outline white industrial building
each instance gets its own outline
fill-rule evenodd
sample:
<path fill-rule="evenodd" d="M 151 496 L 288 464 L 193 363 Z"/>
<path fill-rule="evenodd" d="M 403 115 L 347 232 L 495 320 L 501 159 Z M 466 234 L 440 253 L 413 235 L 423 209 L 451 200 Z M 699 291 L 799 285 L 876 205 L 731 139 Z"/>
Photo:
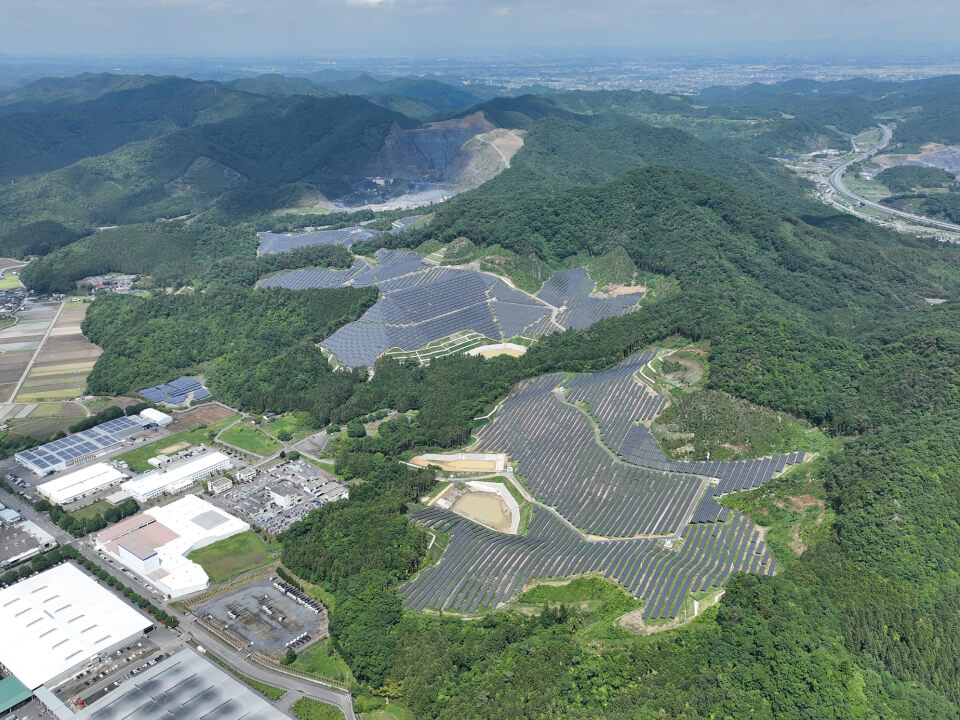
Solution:
<path fill-rule="evenodd" d="M 137 639 L 152 623 L 128 604 L 71 563 L 64 563 L 0 590 L 0 626 L 3 630 L 0 645 L 0 662 L 29 689 L 33 690 L 42 685 L 55 685 L 86 667 L 95 657 L 103 657 Z"/>
<path fill-rule="evenodd" d="M 112 557 L 132 570 L 169 597 L 173 598 L 205 589 L 209 584 L 209 578 L 201 566 L 185 557 L 192 551 L 248 530 L 249 524 L 194 495 L 188 495 L 167 505 L 153 508 L 124 520 L 98 534 L 96 540 L 97 550 Z"/>
<path fill-rule="evenodd" d="M 121 487 L 137 501 L 144 502 L 157 497 L 164 493 L 173 494 L 185 489 L 194 483 L 214 473 L 231 467 L 230 457 L 221 452 L 215 451 L 204 454 L 181 463 L 167 465 L 161 469 L 154 470 L 126 482 Z"/>
<path fill-rule="evenodd" d="M 173 423 L 173 418 L 169 415 L 153 408 L 146 408 L 139 413 L 141 417 L 160 427 L 164 427 L 172 423 Z"/>
<path fill-rule="evenodd" d="M 62 505 L 89 495 L 116 484 L 128 477 L 112 466 L 105 463 L 97 463 L 83 468 L 76 471 L 59 477 L 37 486 L 37 492 L 54 504 Z"/>

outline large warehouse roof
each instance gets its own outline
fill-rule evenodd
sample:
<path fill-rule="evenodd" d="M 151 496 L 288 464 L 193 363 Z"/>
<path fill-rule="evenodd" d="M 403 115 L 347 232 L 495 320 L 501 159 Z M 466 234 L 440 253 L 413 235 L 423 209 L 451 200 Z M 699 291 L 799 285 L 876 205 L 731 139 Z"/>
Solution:
<path fill-rule="evenodd" d="M 56 505 L 68 503 L 79 497 L 83 496 L 114 484 L 126 478 L 124 474 L 106 463 L 97 463 L 59 477 L 37 486 L 37 491 Z"/>
<path fill-rule="evenodd" d="M 32 689 L 60 676 L 83 663 L 100 652 L 139 634 L 152 623 L 72 564 L 65 563 L 19 582 L 0 591 L 0 627 L 3 631 L 0 647 L 0 661 L 28 688 Z"/>
<path fill-rule="evenodd" d="M 239 720 L 288 720 L 286 715 L 215 665 L 189 650 L 184 650 L 120 684 L 117 688 L 74 716 L 75 720 Z"/>

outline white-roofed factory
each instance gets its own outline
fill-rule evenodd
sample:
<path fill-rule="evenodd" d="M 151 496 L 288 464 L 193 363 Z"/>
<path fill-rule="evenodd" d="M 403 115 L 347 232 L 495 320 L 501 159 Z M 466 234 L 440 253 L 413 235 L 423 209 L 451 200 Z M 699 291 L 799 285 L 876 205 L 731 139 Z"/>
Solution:
<path fill-rule="evenodd" d="M 192 484 L 214 473 L 231 467 L 230 457 L 221 452 L 216 451 L 203 454 L 181 463 L 168 465 L 163 468 L 149 472 L 126 482 L 121 487 L 137 501 L 144 502 L 159 496 L 165 492 L 172 494 L 183 490 Z"/>
<path fill-rule="evenodd" d="M 61 476 L 37 486 L 37 492 L 54 504 L 62 505 L 94 493 L 127 479 L 127 476 L 115 468 L 105 463 L 98 463 L 82 468 L 74 472 Z"/>
<path fill-rule="evenodd" d="M 194 495 L 188 495 L 165 506 L 155 507 L 126 519 L 99 533 L 96 539 L 97 548 L 128 567 L 170 597 L 177 597 L 206 588 L 209 584 L 209 578 L 201 566 L 185 557 L 192 551 L 248 530 L 249 524 Z"/>
<path fill-rule="evenodd" d="M 33 690 L 42 685 L 52 686 L 76 673 L 97 656 L 104 656 L 136 639 L 153 623 L 73 564 L 64 563 L 0 590 L 0 626 L 3 630 L 0 646 L 0 662 L 29 689 Z"/>

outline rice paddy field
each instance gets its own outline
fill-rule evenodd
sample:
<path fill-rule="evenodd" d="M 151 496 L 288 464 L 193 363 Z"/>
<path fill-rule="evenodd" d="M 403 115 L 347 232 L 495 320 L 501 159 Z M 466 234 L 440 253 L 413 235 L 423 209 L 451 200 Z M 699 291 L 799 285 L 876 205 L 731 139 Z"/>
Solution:
<path fill-rule="evenodd" d="M 89 305 L 81 303 L 66 303 L 55 318 L 53 326 L 43 340 L 32 366 L 15 398 L 16 402 L 29 402 L 61 400 L 81 396 L 84 392 L 86 379 L 102 351 L 82 334 L 80 327 Z"/>
<path fill-rule="evenodd" d="M 12 401 L 11 395 L 30 364 L 31 359 L 47 333 L 57 313 L 58 305 L 45 303 L 43 304 L 28 304 L 19 314 L 17 323 L 0 331 L 0 400 Z"/>

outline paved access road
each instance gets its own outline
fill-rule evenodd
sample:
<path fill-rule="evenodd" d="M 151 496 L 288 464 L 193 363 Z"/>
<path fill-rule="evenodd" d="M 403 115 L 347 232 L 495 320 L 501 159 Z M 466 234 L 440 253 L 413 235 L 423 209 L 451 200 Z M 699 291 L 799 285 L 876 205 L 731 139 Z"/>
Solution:
<path fill-rule="evenodd" d="M 189 633 L 202 645 L 212 651 L 222 660 L 240 672 L 256 680 L 285 689 L 287 693 L 274 704 L 279 708 L 286 711 L 298 697 L 307 696 L 337 706 L 344 714 L 346 720 L 357 720 L 353 710 L 352 698 L 349 692 L 324 685 L 301 676 L 265 667 L 248 659 L 245 651 L 237 650 L 224 642 L 201 626 L 192 615 L 182 615 L 179 630 L 185 634 Z"/>
<path fill-rule="evenodd" d="M 872 150 L 858 155 L 835 169 L 831 174 L 829 178 L 830 183 L 836 192 L 862 205 L 891 214 L 945 229 L 960 232 L 960 225 L 933 219 L 920 215 L 904 211 L 871 201 L 849 190 L 843 182 L 843 176 L 850 165 L 864 160 L 878 153 L 887 147 L 892 137 L 892 131 L 890 127 L 885 125 L 880 125 L 882 136 L 881 142 Z"/>

